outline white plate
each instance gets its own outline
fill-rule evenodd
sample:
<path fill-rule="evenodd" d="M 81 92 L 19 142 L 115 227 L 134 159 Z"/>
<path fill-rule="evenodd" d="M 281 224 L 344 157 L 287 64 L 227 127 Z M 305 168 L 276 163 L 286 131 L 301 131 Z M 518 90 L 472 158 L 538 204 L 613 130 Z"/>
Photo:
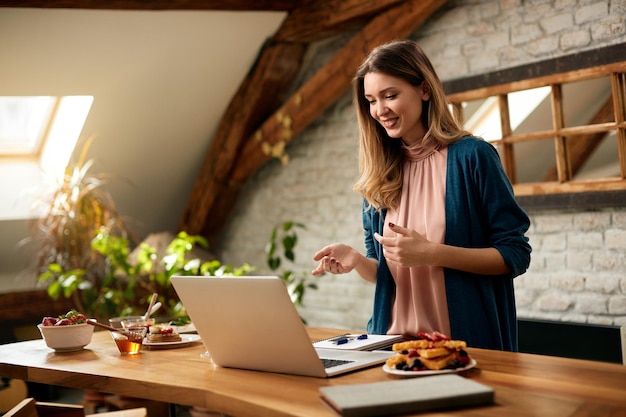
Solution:
<path fill-rule="evenodd" d="M 451 369 L 434 370 L 412 371 L 406 371 L 389 368 L 386 364 L 383 366 L 383 370 L 387 373 L 400 376 L 411 377 L 425 376 L 442 374 L 451 373 L 456 373 L 464 371 L 475 367 L 477 363 L 474 359 L 471 359 L 469 364 L 463 368 Z"/>
<path fill-rule="evenodd" d="M 144 339 L 143 346 L 151 347 L 168 348 L 173 348 L 182 347 L 201 340 L 200 336 L 196 334 L 180 334 L 182 340 L 177 342 L 148 342 L 147 339 Z"/>

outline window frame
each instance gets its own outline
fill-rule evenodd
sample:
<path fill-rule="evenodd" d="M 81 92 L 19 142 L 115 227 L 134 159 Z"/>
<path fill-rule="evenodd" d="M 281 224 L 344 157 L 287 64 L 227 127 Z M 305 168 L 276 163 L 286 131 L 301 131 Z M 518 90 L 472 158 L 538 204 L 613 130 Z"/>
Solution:
<path fill-rule="evenodd" d="M 623 53 L 626 43 L 616 45 L 486 74 L 444 82 L 444 88 L 456 112 L 462 115 L 461 102 L 497 97 L 500 112 L 503 137 L 493 144 L 499 147 L 505 169 L 513 185 L 517 199 L 527 208 L 557 208 L 588 207 L 593 208 L 626 206 L 626 104 L 623 92 L 626 88 L 626 64 Z M 584 180 L 573 180 L 567 154 L 566 136 L 594 133 L 615 130 L 619 156 L 620 178 Z M 610 77 L 614 112 L 614 122 L 571 127 L 562 126 L 561 86 L 570 82 L 581 81 L 599 77 Z M 514 135 L 509 129 L 507 93 L 550 85 L 553 117 L 553 129 Z M 514 162 L 511 148 L 516 142 L 554 138 L 558 180 L 532 183 L 516 183 Z"/>

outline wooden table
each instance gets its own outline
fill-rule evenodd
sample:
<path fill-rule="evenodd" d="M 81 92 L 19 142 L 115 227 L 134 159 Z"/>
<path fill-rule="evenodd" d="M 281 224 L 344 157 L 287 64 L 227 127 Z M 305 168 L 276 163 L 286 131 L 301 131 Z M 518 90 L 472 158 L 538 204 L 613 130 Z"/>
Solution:
<path fill-rule="evenodd" d="M 82 352 L 56 353 L 39 340 L 0 345 L 0 376 L 74 388 L 94 390 L 210 409 L 233 416 L 294 416 L 311 417 L 336 415 L 320 402 L 318 388 L 324 386 L 394 380 L 399 377 L 386 374 L 380 366 L 330 379 L 303 377 L 216 367 L 208 358 L 201 356 L 205 347 L 200 343 L 177 349 L 143 351 L 137 356 L 120 356 L 107 331 L 96 331 L 91 342 Z M 496 393 L 494 405 L 439 412 L 437 416 L 494 416 L 590 417 L 626 415 L 626 367 L 622 365 L 527 354 L 475 349 L 467 349 L 478 362 L 477 368 L 464 372 L 464 376 L 493 387 Z M 318 339 L 336 334 L 338 330 L 310 328 L 311 339 Z M 436 415 L 423 413 L 419 416 Z M 255 354 L 253 345 L 250 354 Z"/>

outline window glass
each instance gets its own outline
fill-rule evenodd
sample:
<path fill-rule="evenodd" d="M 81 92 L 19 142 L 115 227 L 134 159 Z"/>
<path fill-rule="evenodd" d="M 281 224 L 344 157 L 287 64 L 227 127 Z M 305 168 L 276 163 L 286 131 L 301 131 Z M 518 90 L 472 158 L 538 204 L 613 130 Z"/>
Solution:
<path fill-rule="evenodd" d="M 48 125 L 56 98 L 44 96 L 16 97 L 6 97 L 0 97 L 0 155 L 34 155 L 38 153 L 42 143 L 42 139 Z"/>

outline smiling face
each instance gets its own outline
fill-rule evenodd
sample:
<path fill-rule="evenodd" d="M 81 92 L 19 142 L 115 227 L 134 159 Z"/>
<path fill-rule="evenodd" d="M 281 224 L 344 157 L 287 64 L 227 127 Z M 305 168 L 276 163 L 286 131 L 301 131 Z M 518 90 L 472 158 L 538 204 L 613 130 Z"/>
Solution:
<path fill-rule="evenodd" d="M 387 134 L 393 138 L 400 138 L 409 145 L 421 140 L 426 133 L 427 129 L 422 120 L 423 101 L 427 101 L 430 97 L 430 90 L 424 81 L 418 86 L 414 86 L 402 79 L 379 72 L 368 72 L 363 79 L 364 95 L 369 104 L 370 115 L 385 129 Z"/>

